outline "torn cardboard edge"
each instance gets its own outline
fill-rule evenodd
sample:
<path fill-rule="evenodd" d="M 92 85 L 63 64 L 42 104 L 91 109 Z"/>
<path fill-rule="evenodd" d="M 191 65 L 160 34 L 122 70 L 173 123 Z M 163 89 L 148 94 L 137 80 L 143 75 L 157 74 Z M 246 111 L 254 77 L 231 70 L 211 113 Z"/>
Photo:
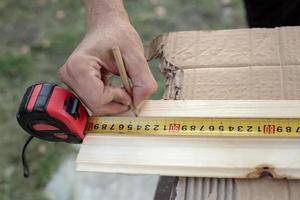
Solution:
<path fill-rule="evenodd" d="M 300 84 L 297 84 L 298 77 L 296 75 L 300 73 L 300 56 L 300 27 L 280 27 L 278 28 L 263 28 L 208 31 L 192 31 L 168 33 L 161 35 L 153 40 L 145 46 L 145 54 L 148 60 L 156 58 L 160 59 L 160 68 L 166 79 L 165 88 L 164 99 L 201 99 L 205 100 L 246 99 L 268 99 L 271 95 L 273 100 L 286 99 L 294 100 L 300 98 L 300 88 Z M 213 71 L 217 69 L 221 70 L 222 74 L 217 74 Z M 262 88 L 269 88 L 266 91 Z M 224 91 L 228 88 L 229 92 Z M 223 88 L 219 87 L 223 84 Z"/>
<path fill-rule="evenodd" d="M 167 38 L 168 34 L 163 34 L 152 40 L 151 43 L 144 45 L 145 53 L 145 57 L 146 57 L 148 61 L 154 59 L 160 59 L 160 62 L 159 67 L 161 71 L 165 78 L 165 86 L 164 90 L 163 99 L 167 100 L 170 99 L 180 99 L 178 96 L 181 88 L 183 71 L 179 68 L 175 66 L 171 63 L 164 57 L 164 53 L 163 48 L 165 44 L 166 36 Z"/>
<path fill-rule="evenodd" d="M 165 87 L 163 97 L 163 99 L 167 100 L 170 99 L 179 99 L 177 97 L 181 88 L 182 75 L 182 71 L 177 67 L 171 63 L 165 58 L 164 51 L 164 47 L 166 44 L 167 39 L 169 34 L 165 33 L 153 39 L 151 42 L 144 44 L 145 58 L 149 61 L 153 59 L 160 59 L 160 63 L 159 67 L 161 71 L 165 78 Z"/>

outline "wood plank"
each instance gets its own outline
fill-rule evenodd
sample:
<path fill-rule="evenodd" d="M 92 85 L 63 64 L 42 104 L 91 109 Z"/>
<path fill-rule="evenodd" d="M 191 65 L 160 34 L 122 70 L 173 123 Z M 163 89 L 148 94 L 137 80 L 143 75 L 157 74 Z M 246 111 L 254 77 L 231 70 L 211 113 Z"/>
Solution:
<path fill-rule="evenodd" d="M 139 116 L 158 117 L 212 117 L 221 118 L 219 117 L 238 118 L 246 117 L 253 118 L 296 118 L 300 117 L 300 100 L 148 100 L 143 104 L 142 109 L 138 110 Z M 124 113 L 123 116 L 129 115 L 128 113 Z"/>
<path fill-rule="evenodd" d="M 88 134 L 84 140 L 77 158 L 77 170 L 82 171 L 107 172 L 120 173 L 168 175 L 202 177 L 219 177 L 250 178 L 259 177 L 264 171 L 276 178 L 300 178 L 300 139 L 276 138 L 216 138 L 194 137 L 172 137 L 138 136 L 116 136 L 98 135 Z M 192 117 L 263 117 L 286 118 L 300 118 L 300 101 L 208 101 L 190 100 L 188 101 L 147 101 L 140 113 L 140 116 L 169 116 Z"/>
<path fill-rule="evenodd" d="M 218 177 L 238 177 L 236 178 L 256 177 L 260 177 L 260 171 L 265 167 L 274 177 L 281 178 L 285 177 L 290 178 L 300 178 L 300 139 L 244 139 L 222 138 L 197 138 L 167 137 L 105 136 L 89 135 L 85 139 L 77 159 L 77 170 L 82 171 L 91 171 L 121 173 L 173 175 L 181 176 Z"/>

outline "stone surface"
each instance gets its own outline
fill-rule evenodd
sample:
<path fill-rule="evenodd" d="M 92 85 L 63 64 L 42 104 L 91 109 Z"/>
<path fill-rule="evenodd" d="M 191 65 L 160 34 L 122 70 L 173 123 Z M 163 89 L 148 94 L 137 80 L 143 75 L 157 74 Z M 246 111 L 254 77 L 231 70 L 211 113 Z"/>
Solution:
<path fill-rule="evenodd" d="M 134 200 L 151 200 L 153 198 L 158 180 L 158 176 L 145 176 L 113 174 L 78 172 L 75 171 L 75 163 L 76 155 L 69 155 L 62 163 L 48 184 L 45 190 L 47 196 L 50 200 L 54 200 L 58 199 L 63 200 L 93 200 L 97 199 L 106 200 L 123 200 L 127 199 Z"/>

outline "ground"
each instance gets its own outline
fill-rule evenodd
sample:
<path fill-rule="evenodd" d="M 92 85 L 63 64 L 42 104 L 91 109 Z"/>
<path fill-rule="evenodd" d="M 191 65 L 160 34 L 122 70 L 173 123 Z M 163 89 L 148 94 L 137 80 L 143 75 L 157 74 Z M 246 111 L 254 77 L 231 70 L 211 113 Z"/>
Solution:
<path fill-rule="evenodd" d="M 18 125 L 15 118 L 19 102 L 26 88 L 31 84 L 42 81 L 50 81 L 59 82 L 56 74 L 57 70 L 80 41 L 84 34 L 84 10 L 79 0 L 0 0 L 0 110 L 0 131 L 1 135 L 0 146 L 0 200 L 20 199 L 24 200 L 47 199 L 45 195 L 45 187 L 62 160 L 72 153 L 76 153 L 76 149 L 69 145 L 61 143 L 50 143 L 38 140 L 34 140 L 28 149 L 28 160 L 30 164 L 31 178 L 23 179 L 20 156 L 22 147 L 28 135 L 24 133 Z M 188 30 L 206 30 L 243 27 L 245 26 L 244 14 L 242 1 L 236 0 L 166 0 L 162 1 L 156 0 L 126 0 L 125 3 L 132 22 L 141 36 L 144 42 L 164 32 Z M 159 84 L 159 90 L 152 98 L 159 99 L 163 91 L 163 79 L 158 68 L 158 61 L 153 61 L 150 66 Z M 222 6 L 220 2 L 232 2 L 226 6 Z"/>

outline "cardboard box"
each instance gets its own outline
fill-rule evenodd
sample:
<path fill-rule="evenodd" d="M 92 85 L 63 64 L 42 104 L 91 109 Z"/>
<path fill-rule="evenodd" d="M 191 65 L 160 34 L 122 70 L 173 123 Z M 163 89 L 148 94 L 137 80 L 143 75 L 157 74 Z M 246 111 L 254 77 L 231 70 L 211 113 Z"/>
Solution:
<path fill-rule="evenodd" d="M 161 36 L 152 41 L 146 49 L 146 55 L 147 59 L 159 58 L 161 62 L 160 67 L 166 78 L 164 99 L 197 99 L 210 100 L 226 99 L 230 100 L 239 99 L 253 99 L 278 100 L 282 99 L 295 100 L 300 100 L 300 27 L 283 27 L 271 29 L 245 29 L 210 31 L 199 31 L 168 33 Z M 205 200 L 298 200 L 300 195 L 300 180 L 274 180 L 269 178 L 257 179 L 229 179 L 180 177 L 176 189 L 176 200 L 192 199 Z"/>

